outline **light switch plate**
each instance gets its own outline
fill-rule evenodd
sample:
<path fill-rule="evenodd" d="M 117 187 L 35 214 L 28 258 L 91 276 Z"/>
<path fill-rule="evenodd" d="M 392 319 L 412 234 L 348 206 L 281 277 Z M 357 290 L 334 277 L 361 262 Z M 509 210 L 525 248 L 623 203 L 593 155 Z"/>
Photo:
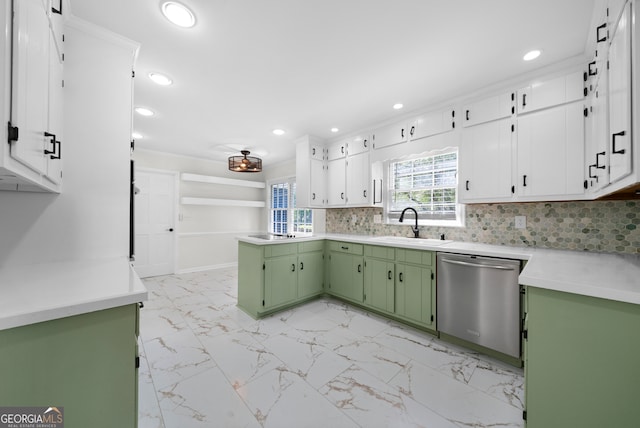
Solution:
<path fill-rule="evenodd" d="M 515 216 L 515 228 L 518 229 L 525 229 L 526 227 L 526 216 Z"/>

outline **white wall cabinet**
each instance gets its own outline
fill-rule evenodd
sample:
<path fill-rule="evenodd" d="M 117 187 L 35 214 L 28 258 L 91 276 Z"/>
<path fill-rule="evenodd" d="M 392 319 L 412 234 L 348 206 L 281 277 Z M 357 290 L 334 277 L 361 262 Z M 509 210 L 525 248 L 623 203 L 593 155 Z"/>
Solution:
<path fill-rule="evenodd" d="M 422 115 L 410 122 L 409 127 L 409 135 L 410 141 L 414 141 L 435 135 L 454 130 L 456 120 L 454 107 L 450 107 L 445 109 Z"/>
<path fill-rule="evenodd" d="M 515 98 L 515 93 L 506 93 L 465 104 L 462 110 L 462 123 L 463 127 L 468 127 L 492 121 L 509 117 L 514 113 L 513 109 Z"/>
<path fill-rule="evenodd" d="M 518 114 L 523 114 L 565 103 L 576 101 L 581 99 L 585 96 L 584 92 L 583 73 L 581 70 L 568 75 L 534 83 L 517 91 L 518 97 L 517 110 Z"/>
<path fill-rule="evenodd" d="M 371 136 L 373 148 L 378 149 L 389 146 L 407 142 L 409 137 L 409 128 L 410 128 L 406 122 L 395 124 L 379 128 L 374 131 Z"/>
<path fill-rule="evenodd" d="M 296 202 L 299 208 L 324 208 L 327 203 L 327 180 L 326 151 L 323 140 L 310 136 L 305 136 L 296 141 Z"/>
<path fill-rule="evenodd" d="M 460 202 L 465 203 L 496 201 L 507 201 L 512 198 L 514 190 L 512 180 L 512 158 L 513 132 L 511 118 L 496 120 L 469 127 L 463 129 L 461 146 L 459 152 L 459 186 L 458 193 Z"/>
<path fill-rule="evenodd" d="M 517 126 L 517 194 L 525 200 L 529 197 L 541 200 L 571 196 L 579 199 L 584 193 L 584 105 L 581 101 L 542 110 L 518 117 Z"/>
<path fill-rule="evenodd" d="M 631 101 L 631 9 L 631 5 L 627 4 L 617 24 L 610 35 L 611 39 L 608 62 L 609 68 L 609 136 L 610 140 L 609 153 L 610 170 L 609 181 L 614 183 L 632 172 L 632 156 Z"/>
<path fill-rule="evenodd" d="M 2 114 L 9 126 L 3 132 L 4 140 L 10 143 L 0 152 L 0 189 L 5 190 L 22 190 L 59 191 L 62 178 L 62 141 L 63 70 L 62 17 L 56 12 L 52 12 L 51 1 L 26 0 L 17 2 L 6 2 L 0 15 L 5 29 L 0 36 L 3 62 L 12 68 L 2 67 L 3 99 L 11 99 L 10 109 L 6 112 L 3 105 Z"/>
<path fill-rule="evenodd" d="M 345 206 L 347 202 L 346 187 L 346 158 L 340 158 L 338 159 L 330 160 L 327 164 L 327 181 L 328 185 L 327 200 L 327 205 L 330 207 L 338 207 Z"/>

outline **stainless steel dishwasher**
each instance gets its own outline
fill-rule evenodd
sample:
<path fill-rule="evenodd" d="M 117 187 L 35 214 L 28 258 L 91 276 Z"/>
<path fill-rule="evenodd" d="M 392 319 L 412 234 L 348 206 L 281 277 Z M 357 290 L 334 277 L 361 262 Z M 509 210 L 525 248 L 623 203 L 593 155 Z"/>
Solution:
<path fill-rule="evenodd" d="M 520 290 L 518 280 L 520 261 L 516 260 L 443 253 L 437 253 L 437 324 L 439 331 L 517 358 L 521 357 L 520 336 Z"/>

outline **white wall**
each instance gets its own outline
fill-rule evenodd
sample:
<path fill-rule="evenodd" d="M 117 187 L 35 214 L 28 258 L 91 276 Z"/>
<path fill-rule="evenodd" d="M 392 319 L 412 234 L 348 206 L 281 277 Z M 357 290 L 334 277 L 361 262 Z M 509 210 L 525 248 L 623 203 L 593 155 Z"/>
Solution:
<path fill-rule="evenodd" d="M 136 46 L 117 39 L 111 39 L 109 34 L 102 32 L 97 36 L 80 29 L 85 26 L 75 20 L 69 23 L 65 33 L 65 71 L 64 134 L 62 138 L 62 148 L 64 180 L 62 193 L 58 195 L 41 193 L 0 192 L 0 267 L 60 261 L 97 259 L 128 256 L 129 216 L 129 149 L 132 93 L 131 74 Z"/>
<path fill-rule="evenodd" d="M 237 263 L 237 236 L 261 232 L 266 229 L 266 217 L 263 209 L 227 206 L 204 206 L 179 204 L 177 208 L 178 220 L 176 227 L 177 237 L 177 268 L 178 272 L 193 271 L 223 266 L 228 266 Z M 226 163 L 147 150 L 135 149 L 136 168 L 147 168 L 228 178 L 264 182 L 264 173 L 239 174 L 229 171 Z M 264 189 L 184 181 L 179 182 L 178 197 L 196 197 L 222 199 L 264 201 L 267 197 Z"/>

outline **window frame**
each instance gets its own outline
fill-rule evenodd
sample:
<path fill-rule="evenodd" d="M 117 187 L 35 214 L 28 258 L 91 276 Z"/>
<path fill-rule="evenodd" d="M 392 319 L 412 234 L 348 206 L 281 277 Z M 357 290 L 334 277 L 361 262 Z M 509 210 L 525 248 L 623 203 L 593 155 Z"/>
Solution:
<path fill-rule="evenodd" d="M 386 185 L 386 194 L 383 205 L 383 215 L 386 224 L 401 225 L 414 224 L 413 211 L 403 224 L 399 222 L 396 213 L 399 211 L 391 211 L 392 197 L 395 188 L 393 175 L 391 171 L 393 163 L 411 161 L 423 158 L 434 157 L 451 153 L 456 153 L 456 182 L 454 187 L 456 195 L 455 210 L 455 219 L 444 220 L 421 218 L 418 215 L 418 226 L 446 227 L 465 227 L 465 205 L 459 202 L 458 182 L 460 161 L 459 163 L 459 149 L 456 147 L 448 147 L 448 148 L 406 156 L 399 158 L 387 160 L 384 164 L 383 172 Z M 431 188 L 438 188 L 434 186 Z"/>
<path fill-rule="evenodd" d="M 296 176 L 291 176 L 282 178 L 269 180 L 267 183 L 267 226 L 268 232 L 274 234 L 293 234 L 299 236 L 313 235 L 313 210 L 309 208 L 296 208 Z M 288 189 L 287 208 L 273 208 L 273 191 L 272 187 L 275 185 L 282 185 L 287 183 Z M 286 223 L 286 231 L 275 231 L 274 226 L 277 222 L 274 221 L 273 214 L 274 210 L 286 210 L 286 220 L 278 223 Z M 304 212 L 309 216 L 308 221 L 300 223 L 295 220 L 300 212 Z M 298 227 L 305 228 L 309 230 L 298 230 Z"/>

